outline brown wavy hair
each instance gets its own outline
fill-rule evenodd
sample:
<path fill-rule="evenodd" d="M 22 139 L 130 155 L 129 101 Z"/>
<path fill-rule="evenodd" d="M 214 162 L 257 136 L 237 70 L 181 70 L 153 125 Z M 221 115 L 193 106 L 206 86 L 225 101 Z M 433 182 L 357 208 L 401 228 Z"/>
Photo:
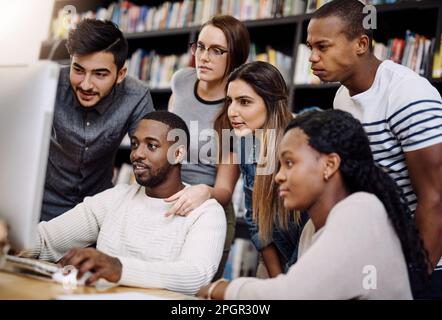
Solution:
<path fill-rule="evenodd" d="M 276 67 L 268 63 L 257 61 L 251 63 L 245 64 L 234 70 L 229 76 L 227 81 L 226 90 L 230 82 L 240 79 L 250 85 L 257 94 L 264 100 L 267 113 L 266 119 L 262 129 L 263 135 L 260 137 L 261 143 L 260 153 L 258 159 L 257 170 L 269 163 L 264 163 L 264 159 L 268 156 L 268 160 L 274 163 L 274 169 L 272 173 L 255 176 L 253 192 L 253 217 L 258 225 L 260 238 L 265 241 L 270 239 L 275 224 L 287 228 L 289 215 L 283 205 L 281 200 L 278 195 L 278 187 L 275 181 L 275 177 L 277 170 L 276 148 L 280 143 L 286 127 L 293 116 L 288 107 L 288 92 L 286 84 L 281 74 Z M 218 143 L 219 146 L 223 145 L 222 138 L 222 130 L 227 129 L 231 130 L 233 129 L 228 118 L 227 111 L 230 103 L 227 100 L 215 121 L 214 127 L 220 137 Z M 269 129 L 274 129 L 276 133 L 272 140 Z M 220 151 L 219 157 L 220 161 L 225 158 L 221 151 L 222 148 L 218 148 Z"/>

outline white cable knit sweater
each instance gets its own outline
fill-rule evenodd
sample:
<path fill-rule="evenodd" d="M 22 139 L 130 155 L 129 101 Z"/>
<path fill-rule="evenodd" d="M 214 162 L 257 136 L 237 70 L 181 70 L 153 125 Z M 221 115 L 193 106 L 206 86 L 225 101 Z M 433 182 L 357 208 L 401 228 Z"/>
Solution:
<path fill-rule="evenodd" d="M 119 259 L 123 266 L 120 284 L 134 286 L 166 289 L 187 294 L 195 294 L 200 287 L 209 283 L 216 272 L 222 254 L 226 233 L 226 224 L 224 211 L 220 204 L 212 199 L 205 202 L 186 217 L 174 216 L 166 218 L 164 214 L 171 205 L 159 199 L 146 196 L 144 187 L 135 184 L 131 185 L 119 185 L 94 196 L 85 198 L 84 202 L 62 215 L 48 222 L 40 222 L 36 246 L 27 253 L 44 260 L 57 261 L 70 249 L 76 247 L 85 247 L 97 242 L 97 250 Z"/>

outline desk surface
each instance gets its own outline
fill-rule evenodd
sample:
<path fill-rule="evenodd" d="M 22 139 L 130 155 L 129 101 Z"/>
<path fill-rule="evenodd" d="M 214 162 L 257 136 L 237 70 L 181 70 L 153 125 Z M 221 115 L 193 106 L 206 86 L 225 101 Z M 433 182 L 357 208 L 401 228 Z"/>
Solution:
<path fill-rule="evenodd" d="M 45 300 L 54 299 L 58 296 L 62 295 L 81 294 L 103 294 L 135 292 L 164 297 L 167 299 L 192 299 L 193 297 L 161 289 L 145 289 L 130 287 L 126 287 L 120 286 L 111 288 L 104 291 L 99 291 L 93 287 L 78 286 L 75 291 L 68 291 L 64 289 L 62 285 L 48 279 L 4 271 L 0 271 L 0 300 L 16 299 L 23 300 L 31 299 L 34 300 Z"/>

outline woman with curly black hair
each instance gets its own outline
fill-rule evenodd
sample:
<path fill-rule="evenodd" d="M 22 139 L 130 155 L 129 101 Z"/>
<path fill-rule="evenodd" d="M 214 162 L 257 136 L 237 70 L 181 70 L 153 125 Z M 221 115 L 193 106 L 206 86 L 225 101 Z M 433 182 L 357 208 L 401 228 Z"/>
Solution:
<path fill-rule="evenodd" d="M 407 299 L 423 297 L 428 281 L 428 258 L 404 198 L 392 179 L 375 164 L 370 148 L 368 139 L 361 124 L 348 113 L 336 110 L 316 111 L 296 117 L 287 127 L 278 152 L 280 167 L 275 179 L 279 186 L 279 192 L 284 201 L 284 207 L 291 210 L 306 210 L 311 218 L 302 232 L 299 248 L 299 258 L 286 275 L 281 275 L 274 279 L 262 280 L 247 278 L 236 279 L 230 283 L 216 282 L 200 291 L 200 295 L 210 298 L 243 299 Z"/>

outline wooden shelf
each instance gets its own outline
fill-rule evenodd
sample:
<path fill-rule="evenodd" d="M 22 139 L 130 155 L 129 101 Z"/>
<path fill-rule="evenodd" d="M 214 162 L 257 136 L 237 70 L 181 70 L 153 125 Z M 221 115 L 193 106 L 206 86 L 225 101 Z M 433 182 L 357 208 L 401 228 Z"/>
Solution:
<path fill-rule="evenodd" d="M 302 16 L 303 15 L 298 15 L 294 16 L 289 16 L 285 17 L 271 18 L 255 20 L 249 20 L 243 21 L 246 26 L 246 27 L 250 28 L 263 27 L 279 25 L 294 24 L 298 22 Z"/>
<path fill-rule="evenodd" d="M 172 36 L 189 34 L 198 30 L 199 30 L 199 27 L 193 26 L 191 27 L 176 28 L 170 29 L 164 29 L 154 30 L 142 32 L 128 33 L 124 33 L 124 37 L 125 36 L 127 40 L 144 38 L 155 37 L 159 37 Z"/>
<path fill-rule="evenodd" d="M 440 0 L 430 0 L 422 1 L 410 0 L 406 0 L 404 1 L 392 4 L 387 4 L 377 5 L 375 6 L 378 13 L 386 12 L 391 11 L 396 11 L 412 9 L 427 9 L 433 7 L 439 7 L 440 5 Z"/>

